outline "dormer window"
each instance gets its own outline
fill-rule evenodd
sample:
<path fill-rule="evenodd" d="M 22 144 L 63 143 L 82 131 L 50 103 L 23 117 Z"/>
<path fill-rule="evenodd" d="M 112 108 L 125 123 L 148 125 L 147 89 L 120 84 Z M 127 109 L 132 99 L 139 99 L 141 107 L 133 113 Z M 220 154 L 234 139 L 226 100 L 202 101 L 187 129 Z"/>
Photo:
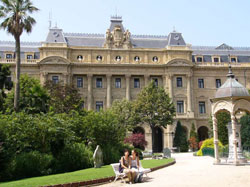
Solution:
<path fill-rule="evenodd" d="M 213 60 L 213 62 L 218 63 L 216 62 L 220 62 L 220 58 L 218 57 L 214 57 Z"/>
<path fill-rule="evenodd" d="M 82 61 L 83 60 L 83 56 L 82 55 L 78 55 L 77 58 L 78 61 Z"/>
<path fill-rule="evenodd" d="M 139 62 L 140 61 L 140 57 L 139 56 L 135 56 L 134 59 L 135 62 Z"/>
<path fill-rule="evenodd" d="M 13 57 L 13 55 L 11 54 L 6 54 L 6 59 L 12 59 Z"/>
<path fill-rule="evenodd" d="M 33 59 L 33 55 L 27 55 L 27 59 L 29 60 Z"/>
<path fill-rule="evenodd" d="M 121 56 L 116 56 L 115 59 L 117 62 L 121 61 Z"/>
<path fill-rule="evenodd" d="M 201 57 L 196 57 L 196 62 L 203 62 L 203 58 Z"/>
<path fill-rule="evenodd" d="M 230 61 L 234 63 L 235 62 L 237 62 L 237 58 L 235 57 L 231 57 Z"/>
<path fill-rule="evenodd" d="M 158 62 L 158 58 L 159 57 L 155 56 L 152 58 L 153 62 Z"/>
<path fill-rule="evenodd" d="M 97 61 L 102 61 L 102 56 L 99 55 L 96 57 Z"/>

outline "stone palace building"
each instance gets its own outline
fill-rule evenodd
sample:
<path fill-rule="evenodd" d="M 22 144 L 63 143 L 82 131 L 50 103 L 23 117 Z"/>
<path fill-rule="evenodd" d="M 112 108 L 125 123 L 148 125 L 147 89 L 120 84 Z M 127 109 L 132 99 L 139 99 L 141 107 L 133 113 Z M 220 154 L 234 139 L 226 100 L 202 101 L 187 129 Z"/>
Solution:
<path fill-rule="evenodd" d="M 89 110 L 97 110 L 109 108 L 114 100 L 126 98 L 127 100 L 131 100 L 135 99 L 140 90 L 152 80 L 158 85 L 164 87 L 172 99 L 176 107 L 176 115 L 174 124 L 166 129 L 160 128 L 156 128 L 157 140 L 154 146 L 155 151 L 160 151 L 165 147 L 172 147 L 173 135 L 178 119 L 184 127 L 188 135 L 191 129 L 192 122 L 195 126 L 200 140 L 207 139 L 209 127 L 208 121 L 210 117 L 211 109 L 211 104 L 210 99 L 214 97 L 216 90 L 225 82 L 229 61 L 231 64 L 235 75 L 238 81 L 247 88 L 250 88 L 250 48 L 246 47 L 233 47 L 223 44 L 216 46 L 193 46 L 186 43 L 181 33 L 174 31 L 165 36 L 141 35 L 134 35 L 124 28 L 121 17 L 115 16 L 111 18 L 111 23 L 105 34 L 64 33 L 62 29 L 56 28 L 50 28 L 46 40 L 38 43 L 30 42 L 21 43 L 22 73 L 39 79 L 43 83 L 47 80 L 51 80 L 55 82 L 62 81 L 65 83 L 73 83 L 78 89 L 85 101 L 84 107 Z M 11 65 L 12 74 L 11 79 L 14 80 L 15 56 L 15 42 L 0 41 L 0 63 Z M 138 131 L 143 132 L 148 143 L 147 149 L 152 149 L 151 132 L 150 128 L 146 125 L 135 129 Z"/>

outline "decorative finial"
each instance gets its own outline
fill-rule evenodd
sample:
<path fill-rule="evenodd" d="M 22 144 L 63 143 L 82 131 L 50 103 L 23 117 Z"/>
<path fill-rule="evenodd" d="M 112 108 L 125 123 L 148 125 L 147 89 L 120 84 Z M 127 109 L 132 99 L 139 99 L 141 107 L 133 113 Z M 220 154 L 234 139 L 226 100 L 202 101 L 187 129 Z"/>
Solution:
<path fill-rule="evenodd" d="M 227 75 L 228 78 L 234 78 L 235 76 L 232 71 L 231 63 L 229 61 L 229 71 Z"/>
<path fill-rule="evenodd" d="M 49 14 L 49 30 L 52 26 L 52 11 L 50 11 Z"/>
<path fill-rule="evenodd" d="M 173 32 L 176 32 L 175 26 L 173 26 Z"/>

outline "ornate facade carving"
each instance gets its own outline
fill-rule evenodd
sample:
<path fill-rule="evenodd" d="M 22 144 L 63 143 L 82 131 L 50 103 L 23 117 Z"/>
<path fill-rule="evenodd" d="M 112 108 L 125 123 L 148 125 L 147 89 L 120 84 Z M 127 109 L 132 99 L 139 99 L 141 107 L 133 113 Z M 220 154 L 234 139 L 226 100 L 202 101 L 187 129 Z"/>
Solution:
<path fill-rule="evenodd" d="M 116 24 L 113 31 L 110 31 L 108 28 L 106 32 L 106 37 L 104 47 L 109 48 L 122 48 L 126 49 L 131 48 L 131 35 L 129 31 L 130 30 L 125 30 L 127 31 L 123 32 L 121 26 L 117 25 Z"/>

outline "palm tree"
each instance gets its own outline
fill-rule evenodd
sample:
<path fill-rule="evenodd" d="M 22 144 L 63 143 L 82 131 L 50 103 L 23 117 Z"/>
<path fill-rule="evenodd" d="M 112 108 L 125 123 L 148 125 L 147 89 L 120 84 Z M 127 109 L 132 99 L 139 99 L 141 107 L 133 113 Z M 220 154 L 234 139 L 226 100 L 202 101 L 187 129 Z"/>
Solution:
<path fill-rule="evenodd" d="M 0 28 L 7 30 L 7 32 L 14 36 L 15 40 L 15 44 L 16 64 L 16 71 L 15 90 L 14 105 L 14 109 L 17 113 L 19 108 L 20 88 L 20 65 L 21 61 L 20 56 L 20 37 L 25 30 L 29 34 L 32 30 L 32 26 L 36 23 L 35 19 L 30 16 L 33 12 L 38 11 L 38 8 L 35 7 L 30 0 L 0 0 L 1 5 L 0 6 L 0 20 L 2 17 L 3 21 L 4 22 L 0 23 Z"/>

